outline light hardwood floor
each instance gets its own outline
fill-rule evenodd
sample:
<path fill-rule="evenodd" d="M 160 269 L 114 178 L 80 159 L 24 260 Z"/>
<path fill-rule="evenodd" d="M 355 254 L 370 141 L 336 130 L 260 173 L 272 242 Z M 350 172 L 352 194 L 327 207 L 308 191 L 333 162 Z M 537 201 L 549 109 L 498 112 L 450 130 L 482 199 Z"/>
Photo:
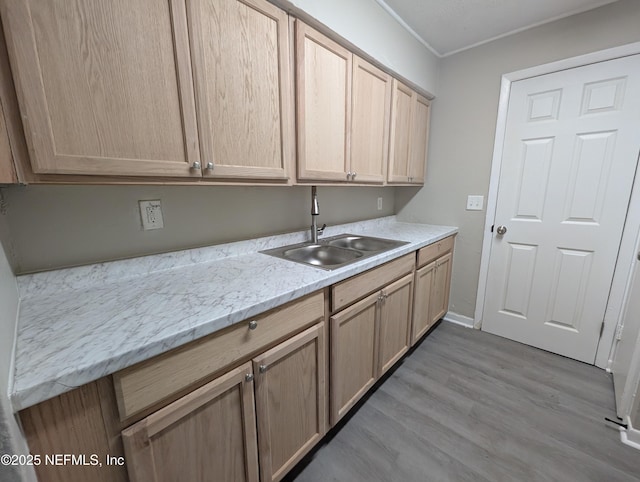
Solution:
<path fill-rule="evenodd" d="M 619 432 L 604 420 L 604 416 L 615 417 L 612 381 L 609 375 L 598 368 L 485 333 L 441 322 L 401 363 L 384 382 L 332 431 L 318 449 L 301 462 L 285 480 L 300 482 L 321 481 L 475 481 L 560 481 L 640 481 L 640 452 L 620 443 Z"/>

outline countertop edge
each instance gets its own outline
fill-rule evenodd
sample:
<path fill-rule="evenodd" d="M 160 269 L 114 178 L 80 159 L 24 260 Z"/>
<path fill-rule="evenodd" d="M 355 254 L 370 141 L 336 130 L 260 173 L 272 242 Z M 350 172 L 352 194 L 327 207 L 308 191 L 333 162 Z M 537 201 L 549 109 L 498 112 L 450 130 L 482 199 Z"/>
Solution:
<path fill-rule="evenodd" d="M 15 378 L 10 395 L 13 410 L 17 412 L 96 380 L 113 374 L 123 369 L 149 359 L 203 337 L 213 334 L 247 318 L 270 310 L 306 295 L 322 289 L 371 269 L 458 233 L 458 227 L 430 225 L 415 223 L 397 222 L 393 225 L 436 227 L 446 230 L 419 242 L 413 242 L 333 271 L 327 271 L 327 276 L 321 280 L 283 293 L 275 297 L 258 301 L 249 306 L 244 306 L 225 315 L 188 329 L 173 333 L 160 340 L 155 341 L 145 346 L 84 366 L 76 366 L 72 370 L 59 372 L 57 376 L 29 386 L 16 386 Z"/>

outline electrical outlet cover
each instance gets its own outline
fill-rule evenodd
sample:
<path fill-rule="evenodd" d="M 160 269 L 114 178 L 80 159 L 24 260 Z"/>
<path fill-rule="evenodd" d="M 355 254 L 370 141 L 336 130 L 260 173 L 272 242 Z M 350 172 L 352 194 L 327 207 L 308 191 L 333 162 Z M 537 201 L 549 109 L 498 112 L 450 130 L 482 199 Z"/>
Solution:
<path fill-rule="evenodd" d="M 143 230 L 149 230 L 160 229 L 164 227 L 161 205 L 161 200 L 141 200 L 139 203 L 140 212 Z"/>

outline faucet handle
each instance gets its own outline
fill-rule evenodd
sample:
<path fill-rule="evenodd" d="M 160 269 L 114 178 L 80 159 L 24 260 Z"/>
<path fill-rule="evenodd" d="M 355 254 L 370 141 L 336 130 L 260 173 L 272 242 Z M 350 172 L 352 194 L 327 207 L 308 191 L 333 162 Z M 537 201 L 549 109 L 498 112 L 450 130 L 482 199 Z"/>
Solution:
<path fill-rule="evenodd" d="M 320 228 L 317 228 L 318 233 L 321 234 L 323 233 L 327 225 L 326 224 L 322 224 L 324 225 Z"/>

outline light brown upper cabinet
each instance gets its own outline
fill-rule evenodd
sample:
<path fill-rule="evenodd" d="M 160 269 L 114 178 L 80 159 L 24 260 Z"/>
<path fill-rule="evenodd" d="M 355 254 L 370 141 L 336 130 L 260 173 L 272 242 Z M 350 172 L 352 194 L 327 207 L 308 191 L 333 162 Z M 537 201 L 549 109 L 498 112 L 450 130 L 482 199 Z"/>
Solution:
<path fill-rule="evenodd" d="M 388 157 L 390 118 L 392 77 L 374 66 L 354 55 L 353 60 L 352 109 L 350 163 L 351 180 L 355 182 L 380 183 L 384 182 Z"/>
<path fill-rule="evenodd" d="M 290 80 L 288 14 L 263 0 L 192 0 L 187 3 L 191 45 L 204 176 L 218 178 L 287 179 L 293 156 L 293 94 Z"/>
<path fill-rule="evenodd" d="M 2 15 L 33 171 L 39 173 L 149 176 L 201 176 L 200 170 L 191 167 L 200 160 L 184 0 L 140 0 L 133 2 L 122 0 L 109 2 L 53 0 L 49 1 L 17 0 L 2 3 Z"/>
<path fill-rule="evenodd" d="M 53 0 L 49 1 L 17 0 L 2 3 L 2 12 L 33 171 L 36 175 L 58 174 L 200 178 L 215 180 L 242 180 L 285 181 L 289 178 L 294 152 L 293 129 L 293 93 L 291 87 L 289 25 L 287 14 L 264 0 L 115 0 L 110 2 Z"/>
<path fill-rule="evenodd" d="M 391 76 L 356 56 L 330 39 L 301 22 L 296 20 L 297 105 L 298 179 L 302 181 L 329 181 L 383 184 L 388 154 L 391 88 Z"/>
<path fill-rule="evenodd" d="M 391 135 L 387 182 L 395 184 L 423 184 L 425 175 L 427 154 L 430 111 L 430 101 L 395 79 L 393 83 L 391 122 Z"/>
<path fill-rule="evenodd" d="M 298 180 L 346 181 L 349 170 L 349 138 L 348 133 L 351 120 L 351 97 L 352 55 L 348 50 L 301 22 L 296 20 L 297 127 L 298 159 Z"/>
<path fill-rule="evenodd" d="M 5 119 L 1 103 L 0 105 L 0 184 L 9 184 L 17 182 L 17 178 L 14 165 L 12 153 L 9 141 L 8 133 L 6 127 Z"/>

